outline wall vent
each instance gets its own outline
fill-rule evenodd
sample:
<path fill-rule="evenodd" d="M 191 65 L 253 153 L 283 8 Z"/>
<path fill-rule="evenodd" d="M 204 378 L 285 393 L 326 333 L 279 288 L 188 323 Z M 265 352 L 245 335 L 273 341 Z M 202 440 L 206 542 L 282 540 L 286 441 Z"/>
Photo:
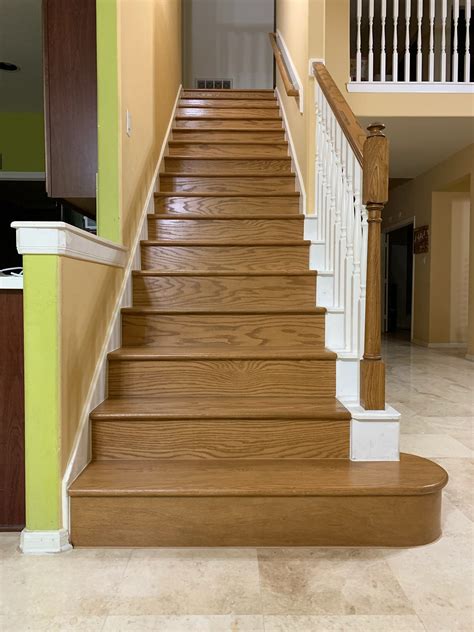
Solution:
<path fill-rule="evenodd" d="M 233 84 L 233 79 L 195 79 L 195 88 L 200 89 L 231 89 Z"/>

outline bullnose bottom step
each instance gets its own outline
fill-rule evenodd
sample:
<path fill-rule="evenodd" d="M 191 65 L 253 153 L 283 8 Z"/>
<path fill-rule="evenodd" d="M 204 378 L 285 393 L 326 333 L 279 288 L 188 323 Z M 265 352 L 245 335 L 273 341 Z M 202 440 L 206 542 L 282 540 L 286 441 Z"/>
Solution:
<path fill-rule="evenodd" d="M 95 461 L 71 486 L 72 541 L 75 546 L 402 546 L 414 546 L 431 542 L 439 537 L 441 492 L 447 481 L 446 472 L 436 464 L 418 456 L 402 455 L 399 462 L 356 463 L 345 459 L 232 461 L 228 460 L 174 461 Z"/>

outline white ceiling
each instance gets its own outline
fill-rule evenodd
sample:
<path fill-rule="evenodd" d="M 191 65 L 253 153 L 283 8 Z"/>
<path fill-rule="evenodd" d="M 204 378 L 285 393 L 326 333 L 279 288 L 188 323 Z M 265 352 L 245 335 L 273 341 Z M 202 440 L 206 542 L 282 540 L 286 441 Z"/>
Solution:
<path fill-rule="evenodd" d="M 0 61 L 12 62 L 20 66 L 20 72 L 10 72 L 0 71 L 0 111 L 21 111 L 40 112 L 43 108 L 42 83 L 42 43 L 41 20 L 41 0 L 0 0 Z"/>
<path fill-rule="evenodd" d="M 413 178 L 425 172 L 470 144 L 474 143 L 474 117 L 468 118 L 443 118 L 427 116 L 423 117 L 401 118 L 403 117 L 381 119 L 386 126 L 386 134 L 390 141 L 390 177 L 395 178 Z M 364 128 L 374 120 L 366 118 L 360 118 Z"/>

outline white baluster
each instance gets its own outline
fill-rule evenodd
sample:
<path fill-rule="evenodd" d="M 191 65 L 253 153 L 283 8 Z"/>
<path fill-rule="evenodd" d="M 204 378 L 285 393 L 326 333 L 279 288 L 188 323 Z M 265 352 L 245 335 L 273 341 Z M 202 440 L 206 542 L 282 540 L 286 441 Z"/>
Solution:
<path fill-rule="evenodd" d="M 374 61 L 373 40 L 374 42 L 373 33 L 374 9 L 374 0 L 369 0 L 369 42 L 368 63 L 369 67 L 368 70 L 369 76 L 368 78 L 369 82 L 373 82 L 374 72 Z"/>
<path fill-rule="evenodd" d="M 418 30 L 417 37 L 417 65 L 416 78 L 417 82 L 422 82 L 422 32 L 423 10 L 423 0 L 418 0 L 417 21 Z"/>
<path fill-rule="evenodd" d="M 453 33 L 453 46 L 452 69 L 451 81 L 458 82 L 458 66 L 459 62 L 458 47 L 458 33 L 459 11 L 459 0 L 454 0 L 453 9 L 454 35 Z"/>
<path fill-rule="evenodd" d="M 465 9 L 466 31 L 465 53 L 464 68 L 464 80 L 466 83 L 470 82 L 470 32 L 471 10 L 471 0 L 466 0 Z"/>
<path fill-rule="evenodd" d="M 411 0 L 406 0 L 405 9 L 405 48 L 404 71 L 404 78 L 405 82 L 410 82 L 410 30 L 411 8 Z"/>
<path fill-rule="evenodd" d="M 393 42 L 392 65 L 392 71 L 393 81 L 396 82 L 398 81 L 398 30 L 399 8 L 399 0 L 393 0 Z"/>
<path fill-rule="evenodd" d="M 441 57 L 441 82 L 446 82 L 447 66 L 446 43 L 446 34 L 447 12 L 447 0 L 442 0 L 442 9 L 441 13 L 442 27 Z"/>
<path fill-rule="evenodd" d="M 380 77 L 381 82 L 386 82 L 386 28 L 387 6 L 387 0 L 381 0 L 381 58 L 380 66 L 381 68 Z"/>
<path fill-rule="evenodd" d="M 316 198 L 315 202 L 316 218 L 316 237 L 317 241 L 321 241 L 322 237 L 321 232 L 322 210 L 322 201 L 321 192 L 323 172 L 322 171 L 322 149 L 321 128 L 322 124 L 321 119 L 321 90 L 319 84 L 315 81 L 315 101 L 316 123 L 316 147 L 315 170 L 315 182 Z"/>
<path fill-rule="evenodd" d="M 435 57 L 434 56 L 434 33 L 435 13 L 436 9 L 435 4 L 435 0 L 430 0 L 430 10 L 429 19 L 430 29 L 429 52 L 429 82 L 434 82 Z"/>
<path fill-rule="evenodd" d="M 356 64 L 356 81 L 359 82 L 362 80 L 362 61 L 361 38 L 361 33 L 362 11 L 362 0 L 357 0 L 357 41 Z"/>

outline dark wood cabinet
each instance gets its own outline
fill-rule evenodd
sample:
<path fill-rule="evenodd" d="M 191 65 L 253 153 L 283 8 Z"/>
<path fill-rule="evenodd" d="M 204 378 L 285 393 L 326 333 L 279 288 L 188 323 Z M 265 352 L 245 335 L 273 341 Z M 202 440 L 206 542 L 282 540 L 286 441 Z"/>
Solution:
<path fill-rule="evenodd" d="M 43 0 L 44 97 L 45 101 L 46 176 L 48 196 L 74 200 L 75 204 L 81 205 L 80 200 L 96 198 L 97 144 L 97 113 L 96 0 Z"/>
<path fill-rule="evenodd" d="M 21 530 L 25 524 L 24 421 L 24 376 L 23 329 L 23 290 L 0 289 L 0 530 Z"/>

